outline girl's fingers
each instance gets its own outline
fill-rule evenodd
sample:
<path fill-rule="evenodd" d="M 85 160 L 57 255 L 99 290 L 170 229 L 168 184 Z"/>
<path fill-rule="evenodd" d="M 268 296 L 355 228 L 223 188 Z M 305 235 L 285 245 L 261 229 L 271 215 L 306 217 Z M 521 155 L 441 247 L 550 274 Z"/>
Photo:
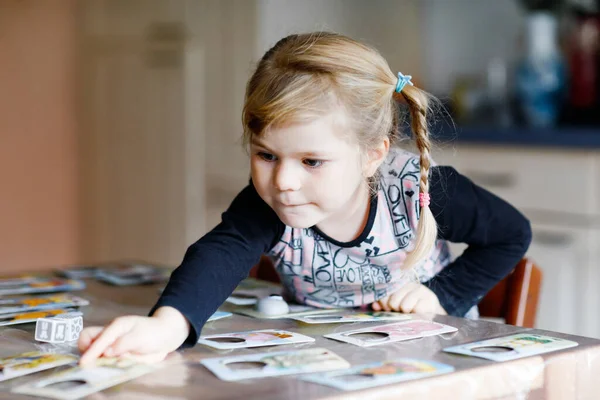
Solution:
<path fill-rule="evenodd" d="M 400 289 L 392 294 L 388 302 L 389 306 L 392 311 L 396 311 L 398 312 L 402 311 L 400 307 L 404 299 L 410 290 L 408 288 L 407 290 L 406 285 Z"/>
<path fill-rule="evenodd" d="M 109 325 L 99 334 L 80 359 L 80 365 L 84 366 L 93 362 L 105 352 L 109 346 L 110 346 L 120 337 L 130 330 L 130 324 L 124 319 L 120 319 L 118 318 Z"/>
<path fill-rule="evenodd" d="M 415 307 L 421 298 L 419 293 L 419 289 L 407 292 L 401 301 L 398 306 L 399 310 L 405 313 L 411 313 L 415 312 Z"/>
<path fill-rule="evenodd" d="M 119 357 L 126 353 L 134 352 L 134 350 L 140 346 L 139 338 L 135 335 L 129 334 L 124 334 L 116 339 L 112 345 L 103 353 L 109 357 Z"/>
<path fill-rule="evenodd" d="M 80 353 L 84 353 L 102 331 L 105 327 L 95 326 L 91 326 L 93 327 L 88 327 L 82 330 L 79 337 L 78 342 L 78 346 Z"/>
<path fill-rule="evenodd" d="M 419 299 L 414 307 L 414 312 L 417 313 L 430 313 L 435 311 L 429 301 L 428 301 L 424 299 Z"/>
<path fill-rule="evenodd" d="M 390 306 L 389 308 L 390 295 L 379 300 L 378 302 L 380 305 L 382 310 L 387 312 L 391 311 Z"/>

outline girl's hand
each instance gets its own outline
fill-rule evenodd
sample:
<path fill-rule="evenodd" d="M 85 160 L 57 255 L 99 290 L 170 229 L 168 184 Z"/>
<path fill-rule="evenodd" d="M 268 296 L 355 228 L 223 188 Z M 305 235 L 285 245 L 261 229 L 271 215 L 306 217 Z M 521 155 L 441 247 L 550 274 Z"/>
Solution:
<path fill-rule="evenodd" d="M 78 343 L 79 350 L 82 354 L 80 365 L 85 366 L 93 363 L 98 358 L 102 356 L 109 357 L 124 357 L 133 358 L 142 362 L 156 362 L 161 361 L 171 352 L 177 349 L 189 335 L 190 325 L 186 318 L 178 311 L 171 307 L 160 307 L 151 317 L 135 316 L 126 316 L 118 317 L 105 327 L 88 327 L 81 332 Z"/>
<path fill-rule="evenodd" d="M 371 304 L 372 309 L 376 311 L 394 311 L 406 313 L 432 313 L 446 315 L 447 313 L 440 304 L 436 295 L 427 287 L 419 283 L 411 283 L 405 285 L 395 292 L 390 295 Z"/>

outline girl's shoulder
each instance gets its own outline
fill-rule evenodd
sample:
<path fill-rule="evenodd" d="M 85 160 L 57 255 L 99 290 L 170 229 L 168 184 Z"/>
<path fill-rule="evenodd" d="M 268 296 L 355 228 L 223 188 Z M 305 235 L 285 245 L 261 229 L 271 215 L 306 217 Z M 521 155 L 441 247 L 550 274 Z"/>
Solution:
<path fill-rule="evenodd" d="M 385 160 L 380 167 L 381 176 L 388 179 L 405 179 L 408 177 L 413 178 L 420 175 L 420 157 L 419 155 L 403 149 L 401 148 L 391 147 Z M 435 167 L 436 163 L 431 159 L 431 166 Z"/>
<path fill-rule="evenodd" d="M 381 177 L 389 179 L 403 179 L 407 175 L 418 175 L 420 170 L 419 155 L 413 153 L 399 148 L 391 148 L 385 160 L 380 167 Z"/>

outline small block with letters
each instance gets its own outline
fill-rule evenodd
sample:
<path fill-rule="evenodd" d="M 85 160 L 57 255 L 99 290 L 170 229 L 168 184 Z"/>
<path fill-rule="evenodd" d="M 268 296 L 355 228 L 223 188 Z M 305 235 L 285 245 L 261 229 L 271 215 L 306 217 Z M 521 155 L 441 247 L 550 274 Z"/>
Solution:
<path fill-rule="evenodd" d="M 62 343 L 76 340 L 78 339 L 83 327 L 82 312 L 69 312 L 71 313 L 60 314 L 55 317 L 36 319 L 35 340 L 43 342 L 56 343 Z"/>

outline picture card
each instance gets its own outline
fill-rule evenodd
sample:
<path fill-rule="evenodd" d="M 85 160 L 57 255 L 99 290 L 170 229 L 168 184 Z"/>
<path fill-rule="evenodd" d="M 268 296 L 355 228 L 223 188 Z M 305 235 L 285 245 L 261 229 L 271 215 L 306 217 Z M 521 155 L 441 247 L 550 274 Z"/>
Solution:
<path fill-rule="evenodd" d="M 228 312 L 221 311 L 217 311 L 206 321 L 209 322 L 210 322 L 225 318 L 232 316 L 232 313 Z"/>
<path fill-rule="evenodd" d="M 234 291 L 225 301 L 235 305 L 252 305 L 257 303 L 258 299 L 272 295 L 281 295 L 283 288 L 279 285 L 265 281 L 252 278 L 247 278 L 240 282 Z"/>
<path fill-rule="evenodd" d="M 47 353 L 45 352 L 36 351 L 32 352 L 28 352 L 0 359 L 0 382 L 17 377 L 34 373 L 67 364 L 78 362 L 78 357 L 70 354 Z"/>
<path fill-rule="evenodd" d="M 68 400 L 78 399 L 127 381 L 134 379 L 157 369 L 157 367 L 151 365 L 136 363 L 132 360 L 111 358 L 99 358 L 94 366 L 82 368 L 78 366 L 57 372 L 37 381 L 32 381 L 12 389 L 11 392 L 55 399 Z"/>
<path fill-rule="evenodd" d="M 346 391 L 358 390 L 380 386 L 400 382 L 419 379 L 452 372 L 455 368 L 449 365 L 433 361 L 408 358 L 400 358 L 392 361 L 378 362 L 356 366 L 345 370 L 332 371 L 315 374 L 305 375 L 298 378 L 302 380 L 332 387 Z"/>
<path fill-rule="evenodd" d="M 202 336 L 198 339 L 198 343 L 217 349 L 227 349 L 246 348 L 304 343 L 315 342 L 314 338 L 297 333 L 283 330 L 269 329 L 262 330 L 239 332 Z"/>
<path fill-rule="evenodd" d="M 270 377 L 332 370 L 349 368 L 350 364 L 338 355 L 324 348 L 311 348 L 298 350 L 254 354 L 217 358 L 211 358 L 200 360 L 202 364 L 220 379 L 226 381 L 235 381 L 245 379 Z"/>
<path fill-rule="evenodd" d="M 13 287 L 16 285 L 23 285 L 40 279 L 41 278 L 33 275 L 23 275 L 18 277 L 12 278 L 8 278 L 0 279 L 0 289 L 7 287 Z"/>
<path fill-rule="evenodd" d="M 48 309 L 69 308 L 89 305 L 89 301 L 78 296 L 66 293 L 61 293 L 59 294 L 55 294 L 39 296 L 31 296 L 11 298 L 0 298 L 0 316 L 3 314 L 28 312 Z"/>
<path fill-rule="evenodd" d="M 576 342 L 564 339 L 529 333 L 521 333 L 508 336 L 484 340 L 450 347 L 443 349 L 445 352 L 466 355 L 496 361 L 508 361 L 565 349 L 578 346 Z"/>
<path fill-rule="evenodd" d="M 137 285 L 167 282 L 172 271 L 170 268 L 156 266 L 144 264 L 129 264 L 123 263 L 121 264 L 114 264 L 109 267 L 101 268 L 96 275 L 97 279 L 114 285 L 121 286 Z"/>
<path fill-rule="evenodd" d="M 0 295 L 30 294 L 39 293 L 61 292 L 81 290 L 86 287 L 84 282 L 80 280 L 49 277 L 35 277 L 31 278 L 4 279 L 0 284 Z"/>
<path fill-rule="evenodd" d="M 342 323 L 368 322 L 379 321 L 394 321 L 407 320 L 411 319 L 411 315 L 394 312 L 386 312 L 366 311 L 368 312 L 346 313 L 343 312 L 339 313 L 329 313 L 313 315 L 295 316 L 292 319 L 309 324 L 319 324 Z"/>
<path fill-rule="evenodd" d="M 337 333 L 323 335 L 324 337 L 352 344 L 363 347 L 368 347 L 408 340 L 458 331 L 453 327 L 428 320 L 409 320 L 400 322 Z"/>
<path fill-rule="evenodd" d="M 100 266 L 86 265 L 80 266 L 74 266 L 66 267 L 55 270 L 55 272 L 57 275 L 71 279 L 77 279 L 94 278 L 97 274 L 100 269 Z"/>
<path fill-rule="evenodd" d="M 265 319 L 278 319 L 298 317 L 303 316 L 337 312 L 338 312 L 344 309 L 326 309 L 292 303 L 288 303 L 290 313 L 274 315 L 267 315 L 260 312 L 253 307 L 241 307 L 231 310 L 235 313 L 246 315 L 254 318 Z"/>
<path fill-rule="evenodd" d="M 36 322 L 38 318 L 48 318 L 63 314 L 77 311 L 74 309 L 66 308 L 64 309 L 55 309 L 35 311 L 31 312 L 19 313 L 13 313 L 0 315 L 0 326 L 17 325 L 19 324 L 32 323 Z"/>

